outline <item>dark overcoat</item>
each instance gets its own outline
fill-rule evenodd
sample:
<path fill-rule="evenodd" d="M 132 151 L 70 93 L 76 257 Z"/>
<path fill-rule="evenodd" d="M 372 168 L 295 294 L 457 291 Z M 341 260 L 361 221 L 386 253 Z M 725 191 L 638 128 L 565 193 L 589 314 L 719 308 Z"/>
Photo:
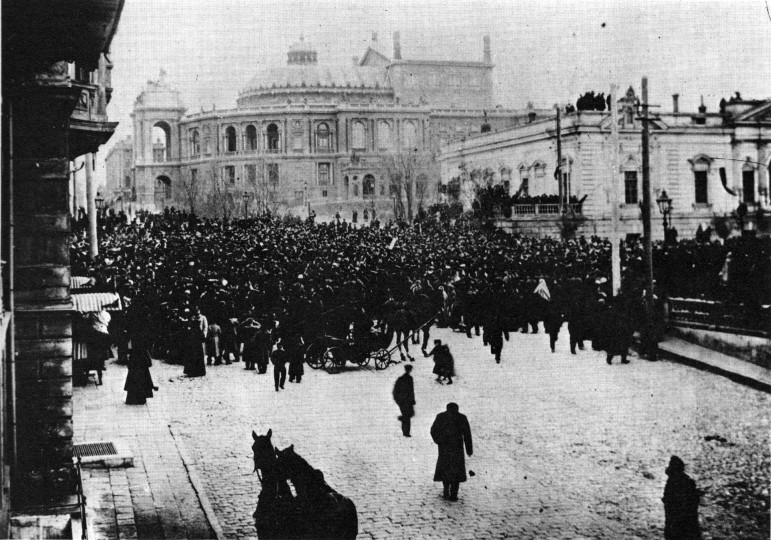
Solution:
<path fill-rule="evenodd" d="M 702 538 L 698 519 L 698 511 L 700 495 L 693 480 L 686 473 L 674 473 L 669 476 L 665 486 L 663 499 L 665 510 L 665 540 L 697 540 Z"/>
<path fill-rule="evenodd" d="M 431 437 L 438 446 L 438 457 L 435 470 L 434 481 L 454 483 L 466 481 L 466 477 L 464 447 L 469 456 L 473 454 L 473 448 L 470 427 L 466 416 L 460 413 L 449 411 L 438 414 L 431 428 Z"/>

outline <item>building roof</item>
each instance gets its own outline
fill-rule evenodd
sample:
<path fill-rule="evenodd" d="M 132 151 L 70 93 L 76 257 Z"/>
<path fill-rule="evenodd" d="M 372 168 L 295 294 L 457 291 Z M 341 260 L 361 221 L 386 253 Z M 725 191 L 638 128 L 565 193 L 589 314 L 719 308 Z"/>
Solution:
<path fill-rule="evenodd" d="M 158 79 L 154 81 L 148 81 L 146 86 L 136 99 L 134 106 L 135 109 L 180 109 L 184 110 L 186 108 L 182 100 L 180 92 L 171 86 L 166 81 L 166 72 L 161 69 Z"/>
<path fill-rule="evenodd" d="M 342 66 L 311 64 L 303 65 L 289 65 L 277 67 L 268 67 L 258 72 L 250 81 L 245 89 L 246 91 L 257 89 L 316 87 L 337 88 L 377 88 L 390 87 L 384 70 L 372 67 L 348 65 Z"/>

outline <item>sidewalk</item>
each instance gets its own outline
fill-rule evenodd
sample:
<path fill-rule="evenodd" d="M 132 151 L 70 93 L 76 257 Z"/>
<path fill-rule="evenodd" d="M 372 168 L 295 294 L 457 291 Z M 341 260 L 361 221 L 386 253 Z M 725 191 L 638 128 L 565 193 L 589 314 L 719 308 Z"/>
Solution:
<path fill-rule="evenodd" d="M 92 379 L 86 387 L 74 387 L 73 435 L 74 443 L 117 441 L 133 454 L 133 468 L 83 468 L 83 480 L 89 518 L 89 537 L 109 540 L 217 538 L 218 524 L 210 522 L 209 514 L 204 510 L 209 502 L 196 484 L 196 474 L 185 458 L 185 451 L 170 429 L 167 411 L 169 405 L 163 397 L 165 381 L 156 381 L 160 389 L 147 405 L 126 406 L 123 386 L 127 372 L 126 367 L 108 361 L 101 386 L 96 386 Z"/>
<path fill-rule="evenodd" d="M 659 343 L 659 350 L 664 358 L 682 363 L 721 375 L 738 382 L 766 392 L 771 392 L 771 371 L 762 367 L 702 346 L 671 336 L 665 336 L 664 340 Z"/>

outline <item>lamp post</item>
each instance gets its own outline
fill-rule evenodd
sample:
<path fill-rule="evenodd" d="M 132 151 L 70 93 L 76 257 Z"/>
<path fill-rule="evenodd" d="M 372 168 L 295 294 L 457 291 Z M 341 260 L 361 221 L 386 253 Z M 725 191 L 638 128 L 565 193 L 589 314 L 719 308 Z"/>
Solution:
<path fill-rule="evenodd" d="M 246 219 L 248 216 L 248 206 L 251 195 L 248 191 L 244 191 L 243 193 L 244 211 L 244 218 Z"/>
<path fill-rule="evenodd" d="M 100 192 L 97 192 L 95 199 L 95 204 L 97 210 L 101 210 L 105 207 L 104 206 L 105 199 L 102 197 Z"/>
<path fill-rule="evenodd" d="M 666 190 L 662 190 L 661 195 L 656 200 L 659 210 L 663 217 L 663 222 L 664 238 L 665 244 L 669 243 L 671 235 L 670 233 L 671 223 L 671 217 L 668 221 L 668 216 L 670 216 L 672 208 L 672 199 L 667 195 Z"/>

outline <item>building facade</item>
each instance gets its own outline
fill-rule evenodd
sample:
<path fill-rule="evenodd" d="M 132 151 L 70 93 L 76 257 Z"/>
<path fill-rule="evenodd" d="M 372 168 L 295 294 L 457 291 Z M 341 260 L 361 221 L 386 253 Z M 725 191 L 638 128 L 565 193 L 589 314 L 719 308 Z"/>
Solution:
<path fill-rule="evenodd" d="M 771 162 L 771 100 L 745 100 L 737 96 L 721 103 L 718 112 L 708 112 L 703 104 L 697 112 L 680 112 L 675 94 L 672 111 L 653 114 L 650 121 L 650 172 L 652 200 L 659 198 L 665 190 L 672 202 L 671 221 L 681 237 L 692 237 L 699 226 L 712 226 L 715 217 L 729 215 L 743 202 L 747 204 L 751 228 L 756 210 L 766 211 L 769 206 L 769 166 Z M 577 233 L 607 235 L 611 227 L 611 181 L 617 182 L 620 208 L 621 233 L 642 233 L 641 211 L 642 191 L 642 125 L 637 97 L 631 87 L 618 102 L 619 115 L 620 167 L 614 172 L 611 136 L 611 114 L 607 112 L 581 111 L 562 115 L 560 123 L 563 186 L 565 193 L 582 201 L 581 210 L 586 220 Z M 557 118 L 554 112 L 549 116 L 494 133 L 476 135 L 463 141 L 442 145 L 439 157 L 442 184 L 448 186 L 444 200 L 457 199 L 469 207 L 482 177 L 506 185 L 510 195 L 517 195 L 524 201 L 538 201 L 537 196 L 553 196 L 559 193 L 557 174 Z M 555 234 L 553 209 L 544 205 L 544 216 L 535 208 L 515 206 L 513 216 L 507 226 L 536 234 Z M 663 237 L 664 226 L 662 217 L 654 207 L 652 214 L 653 237 Z"/>
<path fill-rule="evenodd" d="M 106 108 L 112 94 L 109 50 L 124 4 L 123 0 L 89 0 L 78 4 L 28 0 L 9 0 L 2 4 L 3 43 L 3 169 L 1 225 L 4 342 L 1 374 L 0 471 L 0 537 L 10 537 L 8 523 L 8 493 L 16 515 L 67 514 L 77 511 L 72 506 L 77 481 L 72 463 L 73 447 L 72 360 L 72 303 L 70 297 L 70 189 L 72 160 L 95 151 L 111 137 L 117 123 L 108 121 Z"/>
<path fill-rule="evenodd" d="M 320 63 L 315 48 L 302 38 L 289 49 L 285 66 L 262 69 L 239 94 L 235 108 L 187 114 L 180 93 L 161 78 L 150 82 L 137 99 L 132 116 L 134 124 L 132 174 L 126 174 L 120 157 L 107 161 L 107 197 L 125 200 L 130 176 L 132 201 L 136 206 L 157 211 L 172 205 L 217 214 L 249 212 L 292 212 L 300 216 L 311 208 L 321 217 L 368 208 L 388 213 L 392 206 L 388 172 L 383 167 L 383 155 L 424 154 L 432 158 L 439 145 L 481 130 L 483 124 L 497 130 L 520 123 L 527 114 L 494 107 L 490 40 L 485 36 L 481 62 L 403 60 L 398 33 L 394 34 L 392 57 L 386 55 L 375 34 L 364 55 L 349 65 L 337 66 Z M 430 181 L 432 198 L 439 180 L 437 171 Z"/>

